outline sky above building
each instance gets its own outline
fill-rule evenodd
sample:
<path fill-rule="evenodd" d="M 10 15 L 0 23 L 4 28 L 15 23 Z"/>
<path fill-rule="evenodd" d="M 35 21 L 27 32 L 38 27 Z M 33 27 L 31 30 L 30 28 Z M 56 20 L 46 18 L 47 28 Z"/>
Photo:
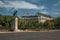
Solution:
<path fill-rule="evenodd" d="M 54 16 L 55 17 L 60 16 L 60 0 L 0 0 L 0 14 L 9 15 L 13 15 L 14 10 L 16 9 L 18 11 L 17 14 L 20 18 L 24 13 L 30 13 L 28 14 L 33 15 L 38 12 L 48 15 Z"/>

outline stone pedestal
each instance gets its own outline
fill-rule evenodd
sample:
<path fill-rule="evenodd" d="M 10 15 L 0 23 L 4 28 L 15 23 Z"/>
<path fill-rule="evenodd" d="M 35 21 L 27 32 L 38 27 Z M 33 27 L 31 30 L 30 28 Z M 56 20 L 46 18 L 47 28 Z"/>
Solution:
<path fill-rule="evenodd" d="M 16 17 L 12 19 L 11 28 L 12 31 L 17 32 L 18 32 L 18 18 Z"/>

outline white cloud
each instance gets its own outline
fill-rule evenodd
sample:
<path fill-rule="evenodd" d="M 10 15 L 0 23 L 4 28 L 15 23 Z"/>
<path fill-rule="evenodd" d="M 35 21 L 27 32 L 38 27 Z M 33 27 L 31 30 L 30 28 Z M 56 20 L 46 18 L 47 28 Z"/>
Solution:
<path fill-rule="evenodd" d="M 60 12 L 54 12 L 55 15 L 59 15 L 60 13 Z"/>
<path fill-rule="evenodd" d="M 42 0 L 31 0 L 31 2 L 35 2 L 36 3 Z"/>
<path fill-rule="evenodd" d="M 3 5 L 4 4 L 1 0 L 0 3 L 0 5 Z"/>
<path fill-rule="evenodd" d="M 49 14 L 48 13 L 47 11 L 41 11 L 41 13 L 45 14 Z"/>
<path fill-rule="evenodd" d="M 11 7 L 16 8 L 28 9 L 41 9 L 39 10 L 45 9 L 45 6 L 38 6 L 34 4 L 28 2 L 22 1 L 5 1 L 9 3 L 10 4 L 5 4 L 0 1 L 1 4 L 0 7 L 4 7 L 9 8 L 7 7 L 11 8 L 9 7 L 13 8 Z"/>
<path fill-rule="evenodd" d="M 57 1 L 59 2 L 53 5 L 56 6 L 60 5 L 60 1 Z"/>
<path fill-rule="evenodd" d="M 60 1 L 57 2 L 60 3 Z"/>
<path fill-rule="evenodd" d="M 45 6 L 40 6 L 39 9 L 45 9 Z"/>

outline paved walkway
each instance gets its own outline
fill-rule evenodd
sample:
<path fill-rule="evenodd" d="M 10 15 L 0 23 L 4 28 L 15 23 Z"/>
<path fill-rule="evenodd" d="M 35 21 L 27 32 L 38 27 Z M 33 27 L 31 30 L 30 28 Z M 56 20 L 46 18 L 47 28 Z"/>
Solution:
<path fill-rule="evenodd" d="M 0 40 L 60 40 L 60 32 L 58 31 L 56 32 L 26 32 L 14 33 L 9 33 L 7 34 L 8 33 L 4 34 L 0 34 Z"/>

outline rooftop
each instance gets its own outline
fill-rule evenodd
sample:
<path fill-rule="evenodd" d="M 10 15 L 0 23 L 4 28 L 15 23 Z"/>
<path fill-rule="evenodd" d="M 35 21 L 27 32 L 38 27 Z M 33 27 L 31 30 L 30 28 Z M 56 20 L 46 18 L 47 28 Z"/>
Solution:
<path fill-rule="evenodd" d="M 29 15 L 28 13 L 24 13 L 22 17 L 37 17 L 42 15 L 43 16 L 51 18 L 51 16 L 49 15 L 44 14 L 40 13 L 36 13 L 35 15 Z"/>

